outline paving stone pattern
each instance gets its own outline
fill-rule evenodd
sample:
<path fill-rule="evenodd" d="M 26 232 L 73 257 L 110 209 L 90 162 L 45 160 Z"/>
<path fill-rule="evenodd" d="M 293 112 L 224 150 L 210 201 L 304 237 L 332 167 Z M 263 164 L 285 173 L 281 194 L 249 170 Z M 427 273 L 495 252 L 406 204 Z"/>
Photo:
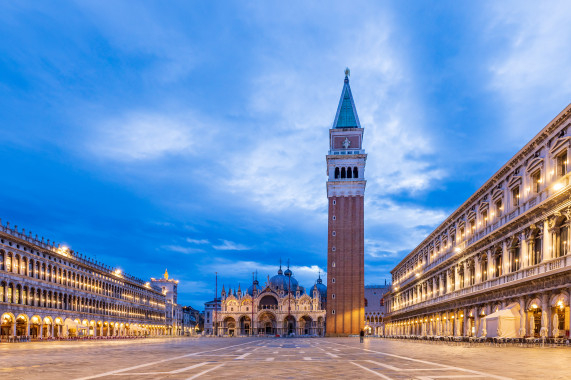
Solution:
<path fill-rule="evenodd" d="M 361 344 L 354 338 L 165 338 L 133 341 L 52 342 L 36 343 L 0 344 L 0 379 L 40 379 L 44 380 L 93 379 L 295 379 L 426 379 L 454 378 L 471 379 L 570 379 L 571 348 L 481 347 L 454 346 L 436 343 L 406 342 L 368 338 Z"/>

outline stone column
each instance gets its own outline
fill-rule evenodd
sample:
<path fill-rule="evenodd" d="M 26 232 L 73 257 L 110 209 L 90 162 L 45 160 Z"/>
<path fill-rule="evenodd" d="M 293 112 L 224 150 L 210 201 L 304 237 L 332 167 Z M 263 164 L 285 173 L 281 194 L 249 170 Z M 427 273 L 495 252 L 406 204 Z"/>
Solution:
<path fill-rule="evenodd" d="M 529 257 L 528 250 L 529 252 L 529 247 L 527 243 L 525 234 L 523 231 L 520 235 L 520 250 L 519 265 L 519 269 L 523 269 L 527 267 L 529 262 Z"/>
<path fill-rule="evenodd" d="M 40 339 L 43 339 L 43 320 L 40 320 L 39 329 L 39 333 Z"/>
<path fill-rule="evenodd" d="M 490 279 L 492 276 L 494 271 L 493 270 L 494 266 L 492 252 L 490 249 L 488 249 L 486 255 L 487 253 L 487 260 L 488 258 L 487 265 L 487 279 Z"/>
<path fill-rule="evenodd" d="M 542 244 L 543 242 L 542 257 L 542 262 L 548 260 L 552 257 L 551 254 L 551 234 L 549 231 L 549 223 L 547 219 L 544 222 L 543 235 Z"/>
<path fill-rule="evenodd" d="M 551 335 L 550 330 L 550 319 L 551 313 L 547 311 L 551 309 L 548 303 L 549 299 L 547 291 L 541 295 L 542 308 L 542 312 L 541 325 L 540 332 L 541 334 L 541 329 L 546 328 L 547 330 L 547 336 Z M 544 327 L 544 321 L 543 314 L 544 312 L 547 316 L 547 323 Z"/>
<path fill-rule="evenodd" d="M 519 301 L 520 307 L 520 330 L 519 332 L 522 338 L 524 335 L 528 335 L 526 331 L 526 330 L 529 326 L 529 324 L 527 318 L 526 319 L 527 314 L 525 304 L 525 299 L 524 297 L 520 297 Z"/>
<path fill-rule="evenodd" d="M 550 293 L 546 293 L 545 296 L 545 300 L 546 308 L 541 312 L 546 312 L 547 314 L 547 326 L 548 332 L 547 336 L 552 336 L 553 334 L 553 313 L 551 305 L 549 304 L 550 298 Z"/>
<path fill-rule="evenodd" d="M 30 335 L 30 322 L 28 319 L 26 329 L 26 336 L 29 337 Z"/>
<path fill-rule="evenodd" d="M 510 270 L 510 256 L 508 248 L 507 240 L 503 240 L 502 243 L 502 266 L 501 271 L 502 275 L 508 273 Z"/>
<path fill-rule="evenodd" d="M 475 311 L 473 315 L 474 319 L 474 327 L 475 333 L 474 331 L 474 336 L 477 337 L 479 333 L 479 324 L 480 320 L 479 313 L 479 308 L 480 307 L 476 306 L 474 308 Z M 471 330 L 470 332 L 470 336 L 472 334 Z"/>
<path fill-rule="evenodd" d="M 468 320 L 469 320 L 467 309 L 463 309 L 462 313 L 463 317 L 462 316 L 463 332 L 463 336 L 470 336 Z"/>

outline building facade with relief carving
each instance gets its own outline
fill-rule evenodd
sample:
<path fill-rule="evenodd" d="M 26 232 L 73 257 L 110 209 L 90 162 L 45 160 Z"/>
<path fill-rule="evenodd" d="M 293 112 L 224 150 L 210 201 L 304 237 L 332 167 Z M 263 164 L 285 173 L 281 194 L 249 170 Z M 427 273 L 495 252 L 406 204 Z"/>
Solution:
<path fill-rule="evenodd" d="M 559 337 L 569 336 L 570 321 L 569 306 L 571 287 L 570 223 L 571 219 L 571 184 L 568 164 L 571 142 L 571 104 L 544 128 L 392 270 L 393 288 L 386 298 L 387 316 L 384 327 L 386 335 L 450 336 Z"/>
<path fill-rule="evenodd" d="M 156 286 L 162 290 L 162 292 L 165 296 L 166 301 L 165 310 L 165 323 L 167 335 L 175 335 L 179 336 L 184 335 L 184 325 L 183 321 L 184 317 L 183 312 L 183 306 L 178 303 L 178 280 L 170 279 L 166 269 L 163 277 L 158 279 L 151 278 L 151 284 Z"/>
<path fill-rule="evenodd" d="M 261 335 L 267 336 L 284 335 L 294 335 L 323 336 L 325 332 L 325 323 L 327 295 L 327 290 L 320 277 L 308 291 L 300 285 L 289 268 L 282 272 L 281 265 L 276 276 L 269 277 L 262 287 L 256 279 L 247 290 L 242 291 L 240 284 L 237 288 L 226 290 L 223 285 L 219 306 L 212 301 L 205 304 L 206 313 L 205 332 L 221 336 L 234 336 Z M 213 324 L 208 323 L 212 320 Z"/>
<path fill-rule="evenodd" d="M 165 335 L 168 331 L 165 323 L 166 300 L 161 288 L 86 257 L 69 249 L 40 239 L 8 225 L 0 225 L 0 339 L 27 337 L 40 339 L 91 336 L 122 336 Z"/>

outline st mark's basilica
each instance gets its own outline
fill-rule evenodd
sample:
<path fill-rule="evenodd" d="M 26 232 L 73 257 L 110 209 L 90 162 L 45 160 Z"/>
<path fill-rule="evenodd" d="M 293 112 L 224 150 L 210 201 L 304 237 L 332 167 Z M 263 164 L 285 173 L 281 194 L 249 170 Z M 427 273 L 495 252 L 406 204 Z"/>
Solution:
<path fill-rule="evenodd" d="M 308 291 L 298 283 L 289 267 L 283 272 L 281 265 L 273 277 L 268 276 L 266 281 L 262 286 L 256 278 L 248 289 L 243 291 L 240 284 L 237 288 L 226 290 L 223 285 L 219 306 L 213 308 L 206 306 L 206 331 L 221 336 L 237 336 L 252 335 L 252 328 L 255 335 L 275 336 L 274 335 L 286 336 L 290 335 L 323 336 L 325 332 L 325 324 L 327 289 L 320 277 Z M 218 328 L 207 323 L 211 318 L 218 323 Z"/>

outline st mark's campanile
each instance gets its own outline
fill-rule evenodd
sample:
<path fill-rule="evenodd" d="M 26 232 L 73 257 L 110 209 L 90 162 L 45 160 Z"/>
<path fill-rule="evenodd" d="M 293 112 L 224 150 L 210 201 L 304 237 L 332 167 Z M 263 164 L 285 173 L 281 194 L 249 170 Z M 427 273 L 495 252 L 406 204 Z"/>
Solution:
<path fill-rule="evenodd" d="M 328 336 L 345 336 L 351 334 L 358 334 L 364 326 L 364 195 L 366 183 L 363 175 L 367 156 L 362 146 L 363 130 L 359 121 L 349 83 L 349 69 L 346 69 L 344 83 L 336 115 L 332 127 L 329 132 L 330 149 L 327 157 L 327 194 L 329 206 L 328 217 L 328 244 L 327 307 L 326 330 Z"/>

